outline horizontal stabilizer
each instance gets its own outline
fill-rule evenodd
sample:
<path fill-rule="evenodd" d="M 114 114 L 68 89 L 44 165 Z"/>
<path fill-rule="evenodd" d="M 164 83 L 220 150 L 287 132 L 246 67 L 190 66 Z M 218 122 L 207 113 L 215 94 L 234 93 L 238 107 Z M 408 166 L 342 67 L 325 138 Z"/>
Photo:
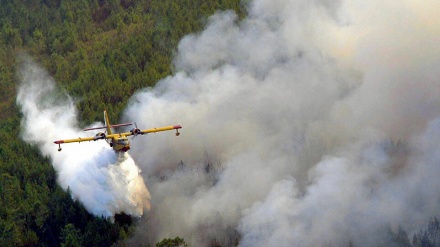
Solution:
<path fill-rule="evenodd" d="M 110 125 L 111 128 L 126 126 L 132 125 L 132 123 L 125 123 L 123 124 L 118 124 Z M 105 129 L 108 127 L 106 126 L 101 126 L 103 127 L 99 127 L 87 128 L 83 130 L 85 131 L 94 130 L 101 129 Z"/>

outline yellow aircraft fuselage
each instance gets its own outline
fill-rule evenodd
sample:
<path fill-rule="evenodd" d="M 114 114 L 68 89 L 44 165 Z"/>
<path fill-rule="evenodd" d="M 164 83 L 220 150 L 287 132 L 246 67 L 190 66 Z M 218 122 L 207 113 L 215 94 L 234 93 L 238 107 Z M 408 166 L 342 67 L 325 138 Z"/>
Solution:
<path fill-rule="evenodd" d="M 130 145 L 129 141 L 127 137 L 124 136 L 119 138 L 115 138 L 110 142 L 110 146 L 115 150 L 113 151 L 120 152 L 126 152 L 130 149 Z"/>

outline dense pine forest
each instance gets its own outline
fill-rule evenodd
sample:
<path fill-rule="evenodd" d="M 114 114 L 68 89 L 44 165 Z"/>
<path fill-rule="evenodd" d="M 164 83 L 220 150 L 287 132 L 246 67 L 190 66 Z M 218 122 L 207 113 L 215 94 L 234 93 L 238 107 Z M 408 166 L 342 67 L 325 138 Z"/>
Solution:
<path fill-rule="evenodd" d="M 29 56 L 47 71 L 55 80 L 59 87 L 73 97 L 79 112 L 79 120 L 83 126 L 102 119 L 102 109 L 108 109 L 110 119 L 119 119 L 131 95 L 142 88 L 153 86 L 158 81 L 173 73 L 173 60 L 179 40 L 187 34 L 201 31 L 211 15 L 218 11 L 234 11 L 240 19 L 246 17 L 248 0 L 41 0 L 2 0 L 0 7 L 0 137 L 0 246 L 128 246 L 136 228 L 137 219 L 122 213 L 111 219 L 93 216 L 77 201 L 73 200 L 69 192 L 64 190 L 57 184 L 55 171 L 48 156 L 43 158 L 38 148 L 22 141 L 20 125 L 21 113 L 15 102 L 20 78 L 18 67 L 23 56 Z M 393 226 L 383 230 L 388 238 L 379 240 L 383 246 L 406 246 L 423 247 L 440 246 L 440 224 L 438 218 L 434 217 L 421 224 L 419 233 L 408 233 L 400 226 Z M 157 246 L 188 246 L 181 236 L 171 236 L 155 244 Z M 233 245 L 239 244 L 239 233 L 233 229 L 234 238 Z M 218 242 L 214 239 L 211 246 L 220 246 Z M 211 171 L 208 163 L 206 174 Z"/>
<path fill-rule="evenodd" d="M 61 88 L 77 99 L 80 118 L 85 124 L 101 119 L 102 108 L 108 109 L 111 119 L 118 119 L 128 99 L 137 90 L 152 85 L 160 79 L 172 73 L 172 60 L 178 41 L 187 33 L 200 31 L 209 16 L 220 10 L 233 10 L 241 16 L 245 16 L 245 7 L 237 0 L 204 1 L 194 0 L 83 0 L 79 1 L 51 0 L 28 1 L 24 0 L 3 0 L 0 6 L 0 128 L 2 139 L 0 145 L 0 246 L 110 246 L 114 244 L 123 245 L 123 240 L 129 237 L 134 226 L 131 217 L 117 214 L 113 222 L 107 219 L 93 216 L 86 212 L 81 204 L 72 200 L 68 192 L 62 190 L 56 183 L 56 174 L 47 157 L 42 157 L 36 147 L 24 143 L 20 137 L 20 113 L 15 104 L 16 90 L 19 79 L 17 67 L 23 54 L 30 56 L 46 69 L 55 79 Z"/>

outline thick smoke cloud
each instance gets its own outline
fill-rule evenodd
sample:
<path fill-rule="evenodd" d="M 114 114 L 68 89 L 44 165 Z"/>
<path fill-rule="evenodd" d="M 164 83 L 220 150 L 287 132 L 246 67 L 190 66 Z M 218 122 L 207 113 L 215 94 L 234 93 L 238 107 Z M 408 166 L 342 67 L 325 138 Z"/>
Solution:
<path fill-rule="evenodd" d="M 181 40 L 175 60 L 176 74 L 159 81 L 155 88 L 148 88 L 134 95 L 126 112 L 126 119 L 136 119 L 139 126 L 180 124 L 184 127 L 180 137 L 152 135 L 134 140 L 132 155 L 149 177 L 149 186 L 152 193 L 152 210 L 145 219 L 133 241 L 140 240 L 154 242 L 166 237 L 182 236 L 193 246 L 209 245 L 215 240 L 225 246 L 231 245 L 240 238 L 240 246 L 373 246 L 387 238 L 387 229 L 395 230 L 401 224 L 409 233 L 419 230 L 422 222 L 439 213 L 440 164 L 440 80 L 440 16 L 436 12 L 440 7 L 438 0 L 420 2 L 408 0 L 396 2 L 362 1 L 254 0 L 249 3 L 249 16 L 240 21 L 233 12 L 221 12 L 211 17 L 204 31 L 186 36 Z"/>
<path fill-rule="evenodd" d="M 98 216 L 112 217 L 116 213 L 124 212 L 136 216 L 141 216 L 144 210 L 149 208 L 150 196 L 139 170 L 131 156 L 127 154 L 119 156 L 104 141 L 77 143 L 63 145 L 63 152 L 57 152 L 58 147 L 52 142 L 62 139 L 70 139 L 92 135 L 94 133 L 85 133 L 78 128 L 77 113 L 72 100 L 55 87 L 53 79 L 43 70 L 28 58 L 24 57 L 20 68 L 21 82 L 16 100 L 23 114 L 22 124 L 22 139 L 38 146 L 43 155 L 50 157 L 57 174 L 57 179 L 62 188 L 69 189 L 73 197 L 83 203 L 88 211 Z M 102 126 L 102 123 L 95 123 L 96 126 Z"/>

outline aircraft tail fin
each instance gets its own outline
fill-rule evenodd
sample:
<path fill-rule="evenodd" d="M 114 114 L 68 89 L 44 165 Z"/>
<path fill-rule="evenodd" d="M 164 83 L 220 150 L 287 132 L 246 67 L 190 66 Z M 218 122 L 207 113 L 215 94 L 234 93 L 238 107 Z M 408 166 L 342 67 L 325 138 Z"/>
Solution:
<path fill-rule="evenodd" d="M 111 130 L 111 126 L 109 120 L 108 115 L 105 109 L 104 111 L 104 119 L 107 130 L 107 134 L 110 135 L 112 134 Z"/>
<path fill-rule="evenodd" d="M 112 133 L 111 128 L 118 127 L 127 126 L 132 125 L 132 123 L 128 123 L 118 124 L 111 125 L 109 121 L 108 115 L 105 109 L 104 112 L 104 116 L 105 126 L 97 127 L 87 128 L 83 130 L 85 131 L 101 129 L 106 129 L 107 131 L 107 135 L 111 135 Z"/>

